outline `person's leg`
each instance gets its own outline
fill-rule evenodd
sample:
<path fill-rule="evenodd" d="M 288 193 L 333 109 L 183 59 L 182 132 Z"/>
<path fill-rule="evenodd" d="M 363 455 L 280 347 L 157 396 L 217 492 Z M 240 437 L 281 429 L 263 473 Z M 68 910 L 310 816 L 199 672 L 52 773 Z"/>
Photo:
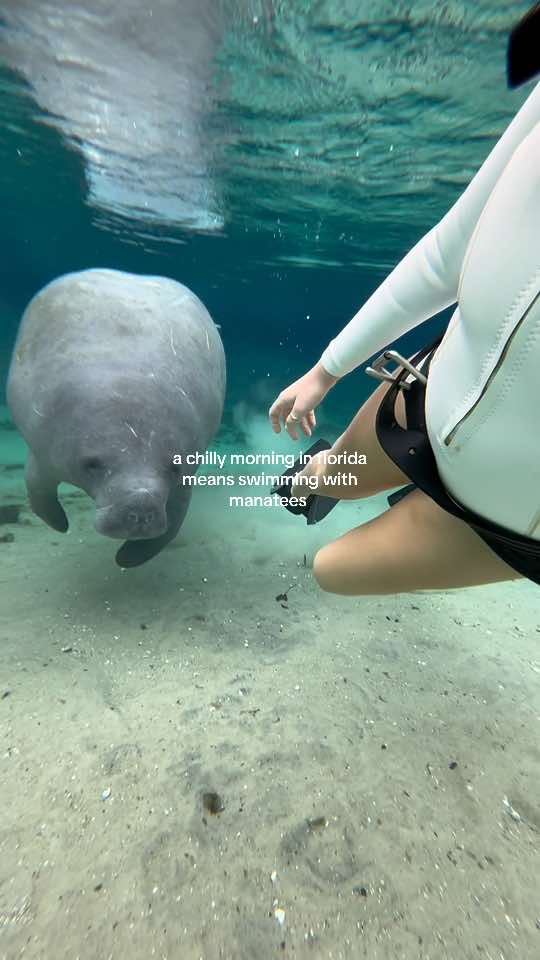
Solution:
<path fill-rule="evenodd" d="M 314 575 L 320 587 L 325 591 L 345 595 L 393 594 L 418 590 L 459 588 L 521 578 L 516 572 L 497 556 L 467 524 L 443 510 L 423 492 L 416 490 L 381 515 L 346 534 L 318 551 L 314 560 Z"/>
<path fill-rule="evenodd" d="M 375 419 L 382 398 L 389 388 L 388 384 L 384 383 L 374 391 L 360 409 L 344 433 L 336 440 L 331 449 L 315 456 L 297 475 L 291 489 L 291 495 L 303 496 L 315 493 L 337 499 L 355 499 L 368 497 L 381 491 L 406 484 L 411 482 L 387 455 L 378 442 L 375 429 Z M 366 464 L 327 463 L 328 455 L 341 455 L 355 452 L 366 455 Z M 395 410 L 396 418 L 401 426 L 406 426 L 404 400 L 401 391 L 397 398 Z M 337 483 L 325 483 L 330 478 Z M 314 477 L 318 478 L 318 484 L 314 484 Z M 310 478 L 310 485 L 305 481 Z"/>
<path fill-rule="evenodd" d="M 314 575 L 322 590 L 344 595 L 391 594 L 426 589 L 450 589 L 522 578 L 497 556 L 467 524 L 443 510 L 422 491 L 416 490 L 381 515 L 353 530 L 317 551 L 314 561 Z M 366 401 L 347 429 L 331 448 L 332 453 L 357 452 L 366 454 L 367 464 L 355 466 L 331 465 L 314 458 L 301 472 L 302 476 L 318 476 L 320 482 L 315 490 L 307 486 L 294 486 L 300 494 L 316 492 L 341 499 L 355 499 L 369 496 L 384 490 L 409 483 L 409 479 L 384 452 L 377 439 L 375 425 L 377 410 L 388 385 L 382 383 Z M 352 473 L 358 482 L 326 487 L 321 478 Z M 396 401 L 395 416 L 400 425 L 406 427 L 404 399 L 401 392 Z"/>

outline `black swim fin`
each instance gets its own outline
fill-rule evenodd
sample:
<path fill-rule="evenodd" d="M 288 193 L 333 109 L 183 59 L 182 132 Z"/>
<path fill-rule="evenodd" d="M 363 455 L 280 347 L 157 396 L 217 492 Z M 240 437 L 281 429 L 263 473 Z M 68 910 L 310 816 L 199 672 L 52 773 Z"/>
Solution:
<path fill-rule="evenodd" d="M 417 489 L 416 484 L 412 483 L 402 487 L 387 497 L 388 506 L 392 507 L 401 500 L 414 490 Z"/>
<path fill-rule="evenodd" d="M 514 88 L 530 80 L 540 72 L 540 3 L 536 3 L 514 28 L 510 35 L 507 51 L 507 81 L 509 87 Z"/>
<path fill-rule="evenodd" d="M 324 518 L 337 504 L 340 500 L 317 494 L 308 494 L 305 506 L 284 503 L 285 508 L 295 515 L 304 515 L 308 525 L 315 524 Z M 286 482 L 285 478 L 293 476 L 301 470 L 305 464 L 304 458 L 308 455 L 311 457 L 320 452 L 331 448 L 331 444 L 322 438 L 317 441 L 296 460 L 293 466 L 282 474 L 278 483 L 271 489 L 271 494 L 277 494 L 284 499 L 289 497 L 291 484 Z"/>

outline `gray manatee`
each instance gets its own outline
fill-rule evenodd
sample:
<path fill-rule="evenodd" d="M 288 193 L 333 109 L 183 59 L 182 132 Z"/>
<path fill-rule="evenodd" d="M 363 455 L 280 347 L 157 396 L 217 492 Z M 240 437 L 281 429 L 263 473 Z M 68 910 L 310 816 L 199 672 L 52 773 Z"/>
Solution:
<path fill-rule="evenodd" d="M 186 464 L 186 457 L 205 450 L 221 422 L 225 388 L 225 355 L 219 332 L 203 304 L 188 288 L 169 278 L 135 275 L 101 268 L 61 276 L 41 290 L 28 305 L 22 320 L 9 371 L 7 397 L 14 421 L 31 450 L 25 475 L 32 510 L 55 530 L 65 532 L 69 524 L 56 492 L 62 480 L 83 489 L 96 503 L 95 529 L 108 537 L 126 540 L 115 557 L 120 567 L 138 566 L 157 554 L 177 534 L 188 508 L 192 487 L 181 478 L 194 475 L 197 466 Z M 183 465 L 175 467 L 172 461 L 179 453 Z"/>

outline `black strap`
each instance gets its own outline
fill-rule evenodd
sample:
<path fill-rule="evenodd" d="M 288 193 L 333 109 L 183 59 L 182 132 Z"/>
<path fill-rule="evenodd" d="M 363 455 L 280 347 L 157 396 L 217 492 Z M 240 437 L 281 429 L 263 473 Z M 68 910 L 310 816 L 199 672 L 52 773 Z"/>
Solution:
<path fill-rule="evenodd" d="M 404 367 L 383 398 L 378 410 L 376 420 L 376 434 L 381 445 L 388 455 L 413 483 L 447 512 L 466 522 L 488 543 L 493 546 L 494 542 L 511 547 L 535 556 L 540 555 L 540 541 L 514 532 L 498 525 L 463 506 L 453 499 L 444 488 L 427 434 L 425 415 L 425 385 L 415 379 L 408 390 L 404 388 L 407 429 L 402 428 L 395 419 L 395 403 L 400 388 L 399 384 L 410 374 Z M 422 373 L 427 376 L 432 358 L 444 335 L 440 335 L 435 342 L 415 355 L 411 362 L 415 367 L 423 358 L 428 358 L 422 369 Z"/>
<path fill-rule="evenodd" d="M 395 417 L 395 403 L 400 389 L 400 383 L 408 376 L 408 372 L 404 367 L 380 403 L 376 419 L 376 433 L 383 449 L 413 482 L 447 511 L 462 518 L 463 510 L 445 492 L 439 477 L 435 459 L 427 435 L 425 417 L 425 386 L 418 380 L 414 380 L 408 389 L 404 388 L 407 428 L 401 428 Z M 418 353 L 410 361 L 416 367 L 427 355 L 428 359 L 421 370 L 427 376 L 432 357 L 442 338 L 439 337 L 436 342 Z M 438 477 L 439 483 L 433 481 Z"/>

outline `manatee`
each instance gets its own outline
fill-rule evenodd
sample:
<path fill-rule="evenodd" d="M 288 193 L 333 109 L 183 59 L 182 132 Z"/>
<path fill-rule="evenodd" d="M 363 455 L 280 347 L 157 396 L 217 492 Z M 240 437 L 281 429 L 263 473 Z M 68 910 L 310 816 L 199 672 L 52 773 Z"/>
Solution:
<path fill-rule="evenodd" d="M 222 415 L 225 389 L 225 355 L 219 331 L 200 299 L 183 284 L 161 276 L 142 276 L 106 269 L 93 269 L 62 276 L 47 285 L 32 299 L 23 316 L 8 374 L 7 397 L 14 421 L 29 447 L 25 479 L 32 510 L 56 531 L 66 532 L 69 520 L 58 498 L 58 483 L 67 482 L 86 492 L 95 502 L 95 528 L 104 536 L 125 540 L 115 557 L 121 567 L 135 567 L 157 555 L 176 535 L 184 519 L 192 491 L 189 479 L 197 469 L 185 459 L 205 450 L 218 429 Z"/>

